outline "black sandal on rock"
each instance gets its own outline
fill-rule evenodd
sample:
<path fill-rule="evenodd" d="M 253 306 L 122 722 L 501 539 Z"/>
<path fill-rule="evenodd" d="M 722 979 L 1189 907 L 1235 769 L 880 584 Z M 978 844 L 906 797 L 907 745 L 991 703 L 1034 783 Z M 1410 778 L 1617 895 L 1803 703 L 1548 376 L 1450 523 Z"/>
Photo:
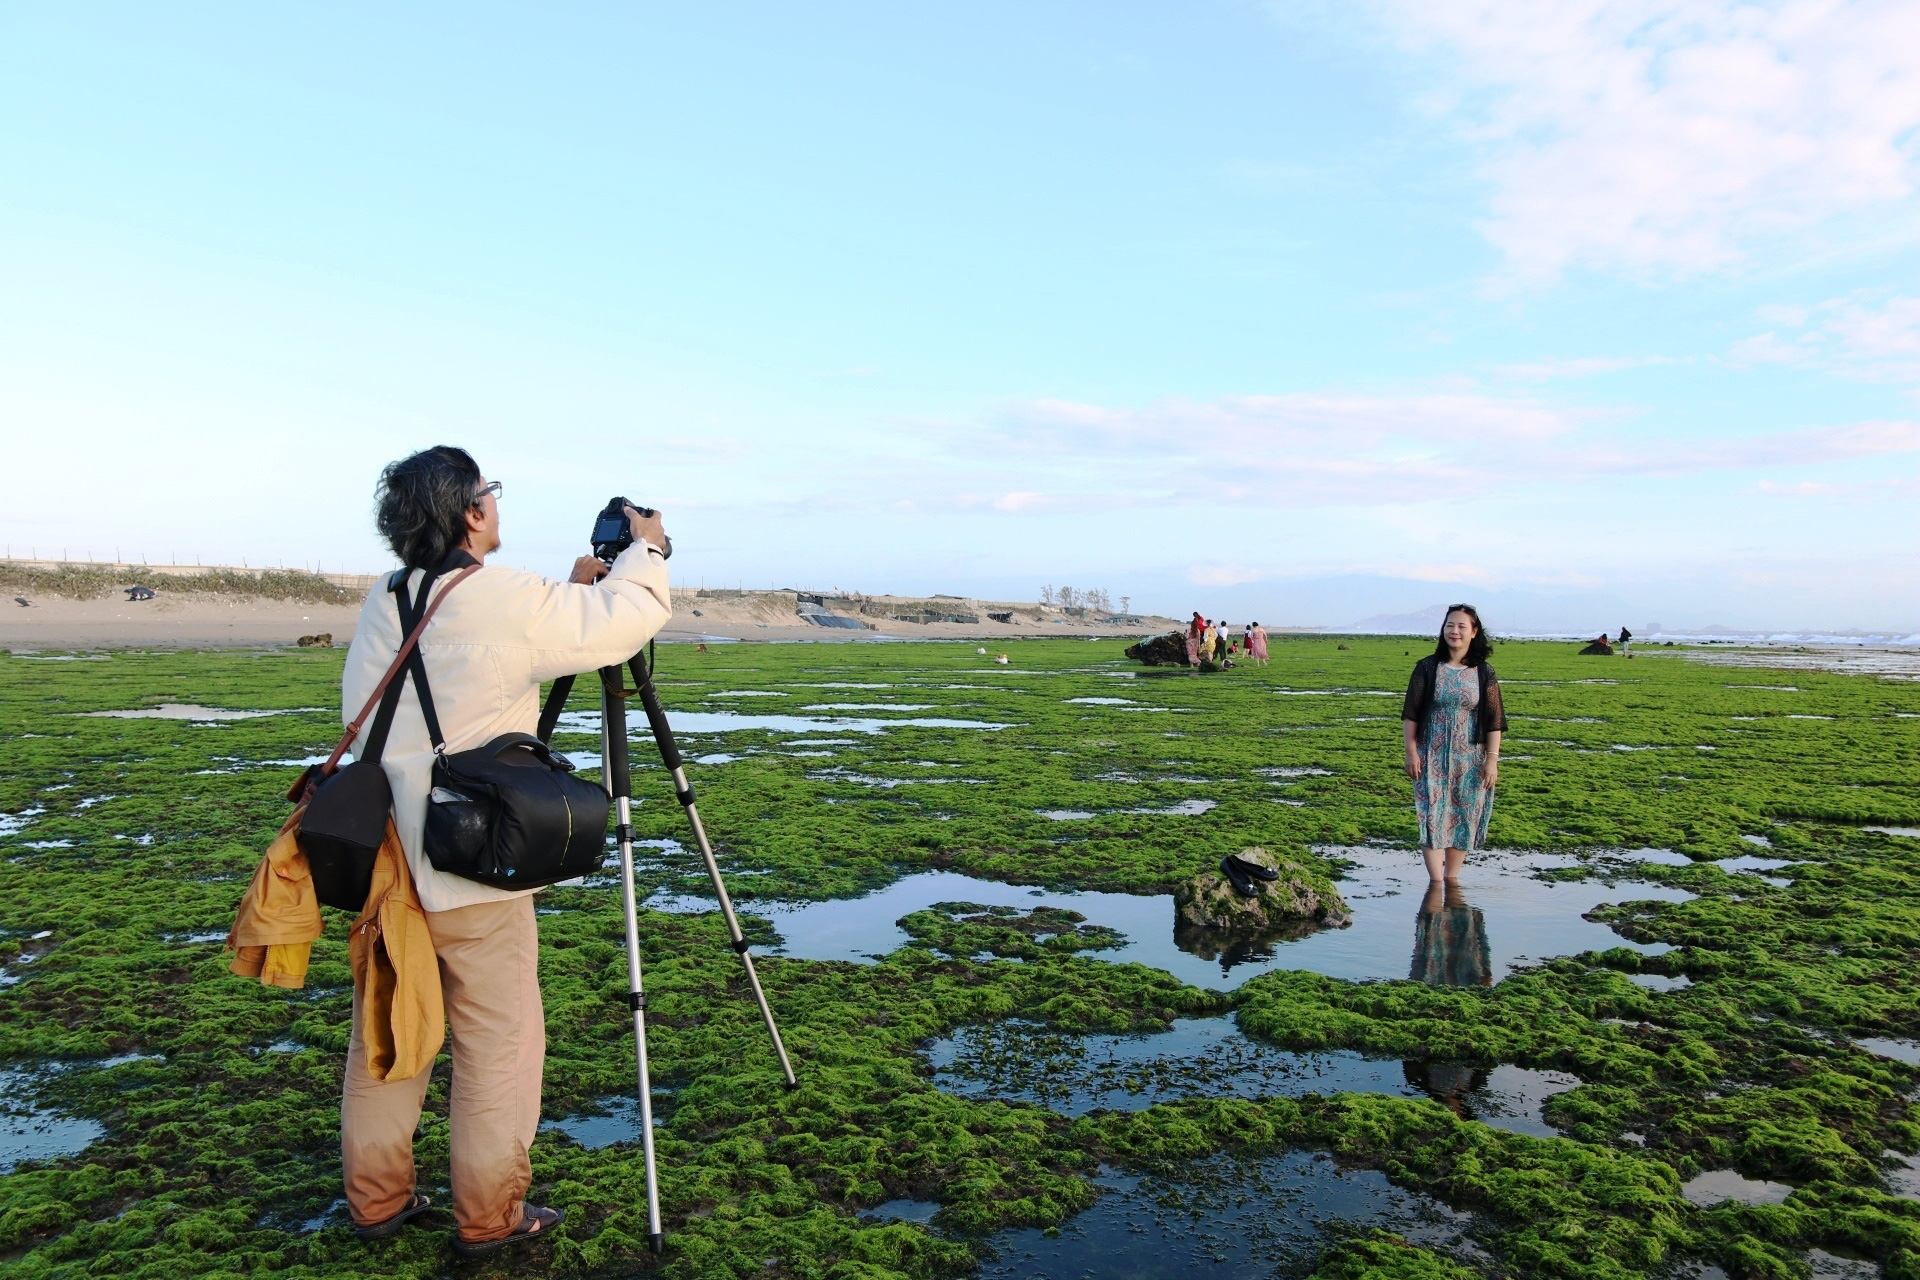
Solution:
<path fill-rule="evenodd" d="M 387 1219 L 377 1223 L 355 1226 L 355 1235 L 362 1240 L 375 1240 L 387 1238 L 397 1234 L 406 1223 L 431 1207 L 430 1197 L 416 1192 L 411 1198 L 407 1206 Z"/>
<path fill-rule="evenodd" d="M 456 1234 L 453 1245 L 456 1252 L 467 1257 L 483 1256 L 515 1243 L 534 1238 L 542 1238 L 555 1231 L 564 1220 L 564 1210 L 524 1205 L 522 1220 L 514 1230 L 506 1236 L 494 1240 L 479 1242 L 467 1241 Z"/>
<path fill-rule="evenodd" d="M 1279 878 L 1279 872 L 1273 868 L 1241 858 L 1237 855 L 1228 855 L 1226 860 L 1236 866 L 1244 873 L 1265 882 L 1276 882 Z"/>
<path fill-rule="evenodd" d="M 1252 898 L 1256 896 L 1258 890 L 1253 880 L 1246 872 L 1236 858 L 1229 856 L 1220 861 L 1219 868 L 1239 897 Z"/>

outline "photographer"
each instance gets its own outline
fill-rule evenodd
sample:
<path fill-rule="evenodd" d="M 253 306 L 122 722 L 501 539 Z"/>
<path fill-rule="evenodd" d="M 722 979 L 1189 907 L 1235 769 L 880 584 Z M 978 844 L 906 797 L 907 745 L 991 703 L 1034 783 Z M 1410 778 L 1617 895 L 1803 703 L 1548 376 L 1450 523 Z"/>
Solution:
<path fill-rule="evenodd" d="M 380 477 L 376 526 L 408 570 L 408 590 L 416 591 L 426 576 L 480 564 L 431 618 L 419 645 L 449 753 L 475 746 L 503 733 L 535 731 L 541 682 L 626 661 L 671 618 L 660 517 L 626 508 L 634 541 L 610 566 L 582 556 L 567 584 L 484 562 L 500 546 L 499 481 L 488 482 L 466 451 L 441 445 L 389 465 Z M 450 1170 L 456 1251 L 474 1255 L 554 1231 L 562 1214 L 524 1203 L 540 1109 L 545 1032 L 537 969 L 538 940 L 531 891 L 505 891 L 435 870 L 422 851 L 434 753 L 421 704 L 410 688 L 398 704 L 381 762 L 393 790 L 393 818 L 432 943 L 452 1046 Z M 430 1205 L 416 1189 L 412 1145 L 431 1071 L 406 1079 L 383 1079 L 371 1069 L 358 982 L 342 1105 L 342 1151 L 347 1202 L 363 1239 L 390 1235 Z M 343 707 L 358 709 L 374 690 L 405 638 L 394 596 L 384 578 L 367 597 L 343 674 Z"/>

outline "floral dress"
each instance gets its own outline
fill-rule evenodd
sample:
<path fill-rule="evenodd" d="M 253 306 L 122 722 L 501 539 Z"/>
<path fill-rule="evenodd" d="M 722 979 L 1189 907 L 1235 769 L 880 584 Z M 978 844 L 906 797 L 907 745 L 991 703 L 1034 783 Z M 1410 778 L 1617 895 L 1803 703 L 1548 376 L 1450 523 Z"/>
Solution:
<path fill-rule="evenodd" d="M 1422 748 L 1422 772 L 1414 787 L 1422 848 L 1475 850 L 1484 844 L 1493 805 L 1493 789 L 1486 781 L 1484 745 L 1471 741 L 1480 696 L 1478 674 L 1474 668 L 1455 668 L 1443 663 L 1437 666 L 1431 711 Z"/>

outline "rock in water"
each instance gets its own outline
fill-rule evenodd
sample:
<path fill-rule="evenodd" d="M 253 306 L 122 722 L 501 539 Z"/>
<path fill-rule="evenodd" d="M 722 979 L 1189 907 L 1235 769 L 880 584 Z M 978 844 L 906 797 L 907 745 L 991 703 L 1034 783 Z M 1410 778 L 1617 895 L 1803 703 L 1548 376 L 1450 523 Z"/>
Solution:
<path fill-rule="evenodd" d="M 312 647 L 331 648 L 333 645 L 331 633 L 317 633 L 319 634 L 300 636 L 296 642 L 298 647 Z"/>
<path fill-rule="evenodd" d="M 1329 879 L 1289 859 L 1279 858 L 1256 846 L 1235 855 L 1245 862 L 1268 867 L 1279 873 L 1277 881 L 1261 882 L 1252 898 L 1241 898 L 1218 868 L 1208 870 L 1175 888 L 1176 926 L 1230 935 L 1292 933 L 1315 927 L 1343 927 L 1351 923 L 1351 913 Z"/>
<path fill-rule="evenodd" d="M 1148 665 L 1187 666 L 1186 638 L 1184 632 L 1174 631 L 1163 635 L 1146 638 L 1127 648 L 1123 655 Z"/>

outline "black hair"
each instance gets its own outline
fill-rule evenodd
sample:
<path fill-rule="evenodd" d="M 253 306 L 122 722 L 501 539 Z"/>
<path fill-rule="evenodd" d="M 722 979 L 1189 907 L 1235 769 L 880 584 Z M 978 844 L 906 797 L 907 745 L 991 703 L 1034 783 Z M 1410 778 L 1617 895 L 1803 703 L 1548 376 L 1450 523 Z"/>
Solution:
<path fill-rule="evenodd" d="M 1476 608 L 1469 604 L 1461 603 L 1449 606 L 1442 618 L 1440 633 L 1437 639 L 1435 655 L 1442 662 L 1449 662 L 1451 651 L 1444 634 L 1447 619 L 1455 612 L 1463 612 L 1472 620 L 1474 631 L 1464 658 L 1464 666 L 1477 667 L 1490 656 L 1491 640 L 1486 631 Z"/>
<path fill-rule="evenodd" d="M 376 527 L 401 562 L 411 569 L 437 569 L 454 549 L 462 545 L 469 535 L 466 514 L 476 503 L 482 479 L 479 467 L 465 450 L 450 446 L 436 446 L 390 464 L 381 473 L 376 502 Z"/>

